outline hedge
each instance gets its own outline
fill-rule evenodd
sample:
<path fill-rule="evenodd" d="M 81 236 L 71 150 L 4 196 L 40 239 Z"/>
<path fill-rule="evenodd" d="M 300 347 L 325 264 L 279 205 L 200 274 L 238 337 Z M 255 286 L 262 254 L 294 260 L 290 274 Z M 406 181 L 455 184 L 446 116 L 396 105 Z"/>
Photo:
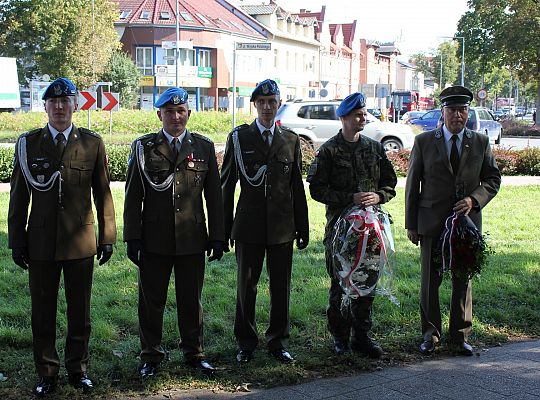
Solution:
<path fill-rule="evenodd" d="M 523 175 L 540 176 L 540 148 L 528 148 L 521 150 L 515 150 L 500 148 L 492 150 L 496 159 L 500 170 L 503 175 Z M 124 181 L 126 176 L 127 162 L 130 150 L 130 145 L 124 145 L 106 144 L 109 165 L 112 181 Z M 13 156 L 13 148 L 4 147 L 0 147 L 0 182 L 9 182 L 12 170 Z M 386 153 L 393 165 L 398 176 L 406 176 L 410 151 L 408 150 L 403 150 L 396 152 L 392 152 Z M 302 145 L 303 157 L 302 168 L 305 176 L 314 157 L 314 152 L 311 147 Z M 218 162 L 220 167 L 223 159 L 223 151 L 221 150 L 216 155 Z"/>

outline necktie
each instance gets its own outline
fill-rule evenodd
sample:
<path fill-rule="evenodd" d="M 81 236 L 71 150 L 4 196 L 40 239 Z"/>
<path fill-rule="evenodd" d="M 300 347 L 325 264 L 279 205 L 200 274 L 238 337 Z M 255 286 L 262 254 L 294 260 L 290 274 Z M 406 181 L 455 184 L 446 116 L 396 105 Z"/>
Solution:
<path fill-rule="evenodd" d="M 176 157 L 177 157 L 179 152 L 180 146 L 179 139 L 176 137 L 174 137 L 172 141 L 172 149 L 175 156 Z"/>
<path fill-rule="evenodd" d="M 270 137 L 272 134 L 270 130 L 265 130 L 263 133 L 263 137 L 264 141 L 269 148 L 271 146 Z"/>
<path fill-rule="evenodd" d="M 452 142 L 451 150 L 450 155 L 450 162 L 455 176 L 457 174 L 459 166 L 459 162 L 460 158 L 457 146 L 457 142 L 458 136 L 454 134 L 451 138 Z"/>
<path fill-rule="evenodd" d="M 66 146 L 66 140 L 64 134 L 61 132 L 60 131 L 57 135 L 56 140 L 57 141 L 56 146 L 58 156 L 61 158 L 63 154 L 64 150 Z"/>

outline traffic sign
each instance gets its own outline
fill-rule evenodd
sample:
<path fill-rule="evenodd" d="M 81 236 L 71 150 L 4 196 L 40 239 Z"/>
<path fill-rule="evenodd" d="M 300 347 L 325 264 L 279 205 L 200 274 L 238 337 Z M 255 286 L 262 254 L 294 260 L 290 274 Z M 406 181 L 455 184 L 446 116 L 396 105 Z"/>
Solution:
<path fill-rule="evenodd" d="M 327 96 L 328 96 L 328 90 L 323 88 L 323 89 L 320 90 L 320 97 L 324 97 L 323 98 Z"/>
<path fill-rule="evenodd" d="M 105 92 L 103 92 L 101 101 L 102 105 L 102 110 L 105 111 L 118 111 L 119 109 L 119 93 Z"/>
<path fill-rule="evenodd" d="M 255 42 L 257 43 L 236 43 L 236 50 L 271 50 L 271 43 L 259 43 Z"/>
<path fill-rule="evenodd" d="M 483 100 L 487 98 L 487 91 L 483 88 L 479 90 L 478 89 L 477 95 L 480 100 Z"/>
<path fill-rule="evenodd" d="M 86 91 L 80 91 L 78 97 L 78 110 L 96 110 L 97 108 L 96 100 L 97 96 L 96 92 Z"/>
<path fill-rule="evenodd" d="M 167 49 L 173 49 L 177 47 L 177 48 L 182 49 L 193 49 L 193 41 L 187 40 L 189 41 L 177 41 L 179 42 L 173 41 L 162 41 L 162 48 Z"/>

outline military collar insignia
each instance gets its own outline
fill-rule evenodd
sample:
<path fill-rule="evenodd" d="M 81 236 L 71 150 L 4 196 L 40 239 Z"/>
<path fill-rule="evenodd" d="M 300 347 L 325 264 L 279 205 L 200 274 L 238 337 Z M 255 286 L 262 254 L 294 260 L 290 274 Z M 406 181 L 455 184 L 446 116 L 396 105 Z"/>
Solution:
<path fill-rule="evenodd" d="M 465 130 L 465 134 L 469 139 L 472 138 L 472 132 L 467 130 Z"/>
<path fill-rule="evenodd" d="M 439 129 L 437 129 L 435 133 L 435 138 L 440 139 L 443 135 L 442 131 Z"/>

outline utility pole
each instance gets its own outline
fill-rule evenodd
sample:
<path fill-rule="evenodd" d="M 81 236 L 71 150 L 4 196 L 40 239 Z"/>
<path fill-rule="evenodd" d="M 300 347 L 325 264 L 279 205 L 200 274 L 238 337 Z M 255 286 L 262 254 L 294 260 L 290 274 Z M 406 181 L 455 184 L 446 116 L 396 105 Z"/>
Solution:
<path fill-rule="evenodd" d="M 175 72 L 176 70 L 175 79 L 175 86 L 178 87 L 179 81 L 179 63 L 180 57 L 179 42 L 180 38 L 179 29 L 179 4 L 180 0 L 176 0 L 176 35 L 175 56 Z"/>

